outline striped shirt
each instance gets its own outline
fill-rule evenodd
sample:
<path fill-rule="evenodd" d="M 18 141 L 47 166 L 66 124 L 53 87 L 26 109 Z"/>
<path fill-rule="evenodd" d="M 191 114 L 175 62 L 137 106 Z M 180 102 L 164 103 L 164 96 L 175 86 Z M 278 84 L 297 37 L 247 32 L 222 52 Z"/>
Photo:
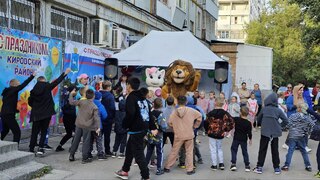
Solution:
<path fill-rule="evenodd" d="M 302 113 L 297 113 L 299 112 L 292 114 L 289 118 L 289 122 L 287 126 L 289 129 L 289 138 L 296 139 L 302 138 L 303 137 L 311 132 L 313 127 L 315 124 L 313 120 L 312 120 L 310 116 Z"/>

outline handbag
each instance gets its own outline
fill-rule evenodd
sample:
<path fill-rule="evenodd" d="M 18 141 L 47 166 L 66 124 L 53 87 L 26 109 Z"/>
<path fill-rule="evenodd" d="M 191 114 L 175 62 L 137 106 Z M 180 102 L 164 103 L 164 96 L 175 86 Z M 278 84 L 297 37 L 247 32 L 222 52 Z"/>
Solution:
<path fill-rule="evenodd" d="M 320 123 L 318 120 L 315 124 L 315 126 L 314 126 L 310 136 L 310 139 L 317 141 L 320 141 Z"/>

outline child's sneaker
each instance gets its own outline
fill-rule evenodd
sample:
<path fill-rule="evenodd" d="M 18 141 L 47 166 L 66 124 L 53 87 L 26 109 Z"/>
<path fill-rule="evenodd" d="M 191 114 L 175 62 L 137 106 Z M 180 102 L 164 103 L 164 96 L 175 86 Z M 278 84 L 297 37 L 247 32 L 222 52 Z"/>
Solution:
<path fill-rule="evenodd" d="M 185 164 L 181 163 L 177 165 L 179 166 L 178 167 L 182 169 L 185 169 L 186 168 Z"/>
<path fill-rule="evenodd" d="M 219 168 L 220 170 L 224 170 L 225 168 L 224 163 L 219 163 Z"/>
<path fill-rule="evenodd" d="M 124 180 L 128 179 L 128 172 L 124 172 L 123 170 L 118 170 L 120 171 L 115 172 L 115 175 L 120 178 Z"/>
<path fill-rule="evenodd" d="M 245 166 L 245 172 L 250 172 L 251 170 L 249 169 L 251 169 L 249 165 L 247 166 Z"/>
<path fill-rule="evenodd" d="M 117 155 L 116 151 L 115 153 L 114 151 L 111 156 L 113 158 L 115 158 Z"/>
<path fill-rule="evenodd" d="M 211 168 L 211 170 L 215 171 L 219 168 L 216 166 L 212 165 Z"/>
<path fill-rule="evenodd" d="M 197 163 L 199 164 L 203 164 L 203 161 L 201 157 L 200 159 L 198 159 Z"/>
<path fill-rule="evenodd" d="M 58 146 L 57 147 L 55 151 L 57 152 L 64 151 L 64 148 L 60 145 Z"/>
<path fill-rule="evenodd" d="M 155 168 L 156 167 L 156 163 L 153 161 L 152 161 L 149 166 L 151 168 Z"/>
<path fill-rule="evenodd" d="M 124 153 L 120 153 L 118 157 L 118 159 L 122 159 L 125 158 L 125 154 Z"/>
<path fill-rule="evenodd" d="M 320 178 L 320 171 L 319 171 L 313 176 L 316 178 Z"/>
<path fill-rule="evenodd" d="M 254 172 L 258 174 L 262 174 L 263 170 L 262 172 L 262 167 L 258 167 L 258 166 L 254 168 L 253 171 Z"/>
<path fill-rule="evenodd" d="M 106 160 L 107 158 L 104 154 L 100 154 L 99 156 L 98 154 L 98 160 Z"/>
<path fill-rule="evenodd" d="M 312 172 L 312 167 L 311 166 L 307 166 L 305 169 L 306 171 L 311 172 Z"/>
<path fill-rule="evenodd" d="M 232 171 L 236 171 L 237 169 L 236 164 L 231 164 L 230 170 Z"/>
<path fill-rule="evenodd" d="M 37 152 L 36 153 L 37 156 L 41 156 L 45 154 L 44 148 L 39 148 Z"/>
<path fill-rule="evenodd" d="M 281 174 L 281 169 L 279 168 L 274 168 L 274 173 L 277 175 Z"/>
<path fill-rule="evenodd" d="M 157 169 L 156 171 L 156 175 L 161 175 L 165 172 L 161 169 Z"/>
<path fill-rule="evenodd" d="M 51 151 L 53 148 L 47 144 L 45 144 L 43 148 L 48 151 Z"/>
<path fill-rule="evenodd" d="M 281 170 L 286 171 L 290 170 L 288 169 L 290 168 L 286 165 L 285 165 L 281 167 Z"/>
<path fill-rule="evenodd" d="M 86 158 L 88 159 L 83 159 L 82 162 L 82 164 L 84 164 L 92 162 L 92 159 Z"/>

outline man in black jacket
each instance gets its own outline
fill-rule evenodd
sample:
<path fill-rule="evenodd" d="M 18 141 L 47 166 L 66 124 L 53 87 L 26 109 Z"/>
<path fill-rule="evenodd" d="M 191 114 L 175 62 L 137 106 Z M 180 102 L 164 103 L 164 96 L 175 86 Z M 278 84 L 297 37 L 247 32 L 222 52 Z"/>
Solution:
<path fill-rule="evenodd" d="M 20 128 L 16 120 L 15 115 L 18 111 L 17 109 L 18 95 L 19 91 L 26 87 L 32 80 L 35 76 L 36 74 L 34 71 L 33 74 L 26 80 L 20 85 L 20 82 L 16 79 L 14 79 L 10 80 L 10 87 L 5 88 L 2 93 L 3 99 L 3 104 L 1 110 L 1 117 L 2 121 L 3 129 L 1 133 L 1 140 L 3 140 L 9 132 L 9 130 L 11 130 L 13 134 L 13 141 L 18 143 L 20 142 L 21 132 Z"/>
<path fill-rule="evenodd" d="M 133 77 L 128 80 L 127 88 L 128 96 L 126 100 L 126 115 L 123 123 L 123 127 L 128 130 L 128 134 L 130 135 L 127 145 L 124 164 L 121 170 L 120 170 L 114 174 L 122 179 L 128 179 L 128 173 L 134 157 L 140 169 L 141 173 L 142 179 L 149 179 L 149 171 L 144 153 L 144 146 L 143 148 L 144 137 L 149 129 L 154 136 L 158 133 L 154 118 L 151 115 L 151 108 L 146 99 L 141 93 L 138 89 L 140 85 L 140 80 L 134 77 Z"/>
<path fill-rule="evenodd" d="M 45 77 L 41 76 L 37 78 L 37 82 L 33 89 L 31 90 L 29 100 L 29 104 L 32 108 L 30 117 L 30 121 L 33 122 L 32 128 L 32 132 L 30 142 L 29 148 L 30 152 L 34 152 L 34 148 L 36 144 L 37 140 L 37 135 L 41 132 L 40 140 L 39 144 L 39 148 L 37 152 L 38 155 L 44 155 L 44 149 L 43 149 L 47 131 L 52 115 L 56 114 L 54 107 L 54 103 L 51 91 L 62 81 L 71 70 L 70 68 L 67 68 L 65 72 L 60 75 L 56 80 L 51 83 L 47 82 L 46 81 Z"/>

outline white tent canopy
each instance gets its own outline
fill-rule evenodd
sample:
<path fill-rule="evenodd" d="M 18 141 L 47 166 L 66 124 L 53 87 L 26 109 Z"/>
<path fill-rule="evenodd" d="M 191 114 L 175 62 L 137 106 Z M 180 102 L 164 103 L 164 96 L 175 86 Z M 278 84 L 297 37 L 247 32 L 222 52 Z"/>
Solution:
<path fill-rule="evenodd" d="M 203 44 L 192 34 L 188 31 L 171 32 L 157 31 L 152 31 L 140 40 L 128 48 L 117 54 L 113 55 L 113 57 L 119 59 L 119 66 L 159 66 L 166 67 L 175 60 L 179 59 L 187 61 L 191 63 L 195 68 L 200 69 L 214 69 L 214 65 L 215 61 L 221 61 L 221 59 Z"/>

